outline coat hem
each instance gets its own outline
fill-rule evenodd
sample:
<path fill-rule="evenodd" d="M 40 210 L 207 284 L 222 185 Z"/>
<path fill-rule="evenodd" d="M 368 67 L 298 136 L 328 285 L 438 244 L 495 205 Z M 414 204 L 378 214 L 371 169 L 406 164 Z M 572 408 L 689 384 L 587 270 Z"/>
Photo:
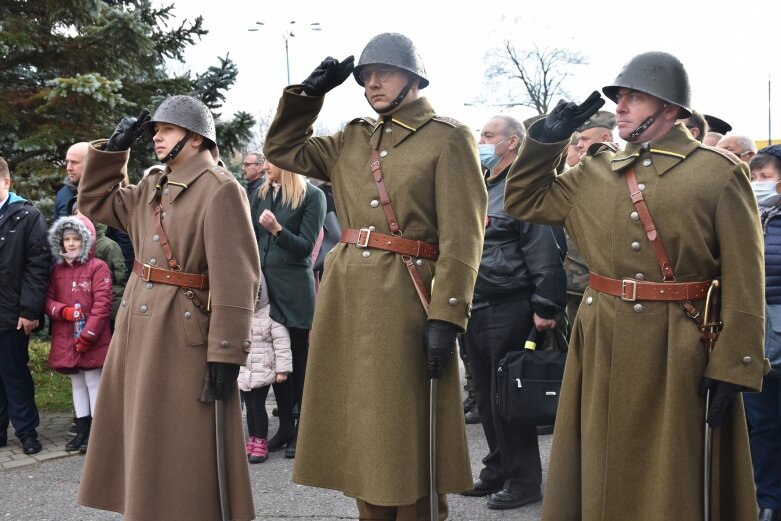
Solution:
<path fill-rule="evenodd" d="M 373 505 L 382 506 L 396 506 L 409 505 L 416 502 L 427 494 L 411 499 L 391 500 L 386 498 L 380 499 L 364 496 L 360 493 L 341 488 L 337 485 L 327 484 L 304 480 L 299 478 L 293 477 L 292 482 L 300 485 L 326 489 L 342 492 L 346 496 L 355 499 L 360 499 Z M 471 483 L 464 488 L 454 487 L 449 487 L 445 489 L 438 489 L 438 494 L 459 494 L 471 489 L 473 485 Z"/>

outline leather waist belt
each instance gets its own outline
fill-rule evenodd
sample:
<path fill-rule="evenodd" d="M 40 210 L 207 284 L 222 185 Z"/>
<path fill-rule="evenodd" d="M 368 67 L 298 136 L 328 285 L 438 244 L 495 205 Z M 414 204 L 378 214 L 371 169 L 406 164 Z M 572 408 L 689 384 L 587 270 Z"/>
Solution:
<path fill-rule="evenodd" d="M 589 287 L 597 291 L 621 298 L 626 301 L 646 300 L 657 301 L 691 301 L 705 298 L 707 294 L 711 281 L 687 282 L 646 282 L 628 278 L 622 279 L 612 279 L 590 272 L 589 277 Z"/>
<path fill-rule="evenodd" d="M 148 264 L 143 264 L 139 261 L 135 260 L 133 266 L 133 272 L 145 281 L 153 282 L 177 286 L 204 290 L 209 288 L 209 278 L 205 275 L 188 273 L 155 267 Z"/>
<path fill-rule="evenodd" d="M 433 260 L 437 259 L 439 254 L 437 246 L 432 244 L 416 240 L 407 239 L 399 236 L 385 234 L 369 230 L 367 227 L 360 229 L 346 229 L 342 231 L 340 238 L 340 242 L 349 244 L 353 244 L 360 248 L 371 248 L 389 251 L 408 256 Z"/>

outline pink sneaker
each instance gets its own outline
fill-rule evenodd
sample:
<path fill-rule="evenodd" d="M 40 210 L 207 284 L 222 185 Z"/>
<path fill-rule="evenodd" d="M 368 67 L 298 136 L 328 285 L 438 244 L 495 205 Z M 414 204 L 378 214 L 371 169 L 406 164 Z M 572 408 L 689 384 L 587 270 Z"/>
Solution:
<path fill-rule="evenodd" d="M 249 436 L 246 443 L 245 450 L 247 456 L 249 457 L 252 453 L 255 447 L 257 438 L 253 436 Z"/>
<path fill-rule="evenodd" d="M 248 459 L 249 463 L 260 463 L 266 461 L 268 457 L 268 442 L 266 438 L 255 438 L 255 443 L 251 453 Z"/>

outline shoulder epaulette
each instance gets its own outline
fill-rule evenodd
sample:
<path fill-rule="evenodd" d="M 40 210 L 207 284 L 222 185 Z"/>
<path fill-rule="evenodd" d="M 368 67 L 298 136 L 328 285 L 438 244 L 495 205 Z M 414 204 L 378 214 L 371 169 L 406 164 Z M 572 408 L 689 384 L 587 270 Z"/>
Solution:
<path fill-rule="evenodd" d="M 435 121 L 446 124 L 455 128 L 461 126 L 461 123 L 457 120 L 453 118 L 442 116 L 434 116 L 432 119 Z"/>
<path fill-rule="evenodd" d="M 741 161 L 733 153 L 727 150 L 721 148 L 708 146 L 700 143 L 699 148 L 704 149 L 717 154 L 723 157 L 729 161 L 733 164 L 737 164 Z"/>
<path fill-rule="evenodd" d="M 619 152 L 619 147 L 616 143 L 608 142 L 603 142 L 601 143 L 594 143 L 590 145 L 587 151 L 587 156 L 593 156 L 602 152 L 610 151 L 614 153 Z"/>
<path fill-rule="evenodd" d="M 357 117 L 350 121 L 349 124 L 355 124 L 362 123 L 367 124 L 371 126 L 373 126 L 376 124 L 376 120 L 373 119 L 369 117 Z"/>
<path fill-rule="evenodd" d="M 224 168 L 218 165 L 212 165 L 207 169 L 221 182 L 225 182 L 235 180 L 234 176 L 230 172 Z"/>

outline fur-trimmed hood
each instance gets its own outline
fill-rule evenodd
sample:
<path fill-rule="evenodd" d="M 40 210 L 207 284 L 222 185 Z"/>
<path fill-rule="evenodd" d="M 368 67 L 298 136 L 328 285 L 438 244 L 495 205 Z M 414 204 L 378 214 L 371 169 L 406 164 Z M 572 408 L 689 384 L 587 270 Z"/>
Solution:
<path fill-rule="evenodd" d="M 61 263 L 65 262 L 62 255 L 62 239 L 66 230 L 71 229 L 76 231 L 82 239 L 82 250 L 75 262 L 83 264 L 95 256 L 96 242 L 96 234 L 94 224 L 85 216 L 80 214 L 78 215 L 60 217 L 51 227 L 48 234 L 49 244 L 56 263 Z"/>

